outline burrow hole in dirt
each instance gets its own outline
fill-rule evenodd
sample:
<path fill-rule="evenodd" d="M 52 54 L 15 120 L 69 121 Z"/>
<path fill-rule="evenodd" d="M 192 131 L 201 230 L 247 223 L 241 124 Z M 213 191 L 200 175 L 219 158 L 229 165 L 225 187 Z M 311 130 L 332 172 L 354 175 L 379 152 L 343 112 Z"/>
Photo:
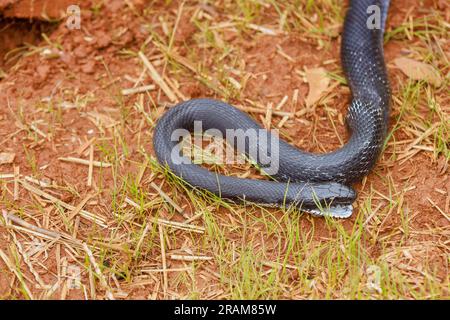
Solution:
<path fill-rule="evenodd" d="M 15 65 L 26 52 L 30 52 L 30 47 L 39 45 L 44 39 L 42 35 L 45 34 L 48 36 L 54 31 L 57 26 L 56 23 L 32 19 L 6 18 L 0 15 L 0 81 L 5 77 L 7 72 Z"/>

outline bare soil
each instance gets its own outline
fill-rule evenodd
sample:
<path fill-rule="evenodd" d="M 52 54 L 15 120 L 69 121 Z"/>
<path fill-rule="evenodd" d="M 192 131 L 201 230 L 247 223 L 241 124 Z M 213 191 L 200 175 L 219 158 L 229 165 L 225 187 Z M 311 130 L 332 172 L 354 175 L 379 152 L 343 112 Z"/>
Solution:
<path fill-rule="evenodd" d="M 144 160 L 140 147 L 152 156 L 152 128 L 133 107 L 140 95 L 120 96 L 121 89 L 133 87 L 129 79 L 137 79 L 143 74 L 143 84 L 152 84 L 138 57 L 126 55 L 130 51 L 137 52 L 150 37 L 150 31 L 160 36 L 164 36 L 164 26 L 157 17 L 170 15 L 174 20 L 180 3 L 176 1 L 122 1 L 114 0 L 101 7 L 100 14 L 90 9 L 96 4 L 92 1 L 82 1 L 82 30 L 68 30 L 63 21 L 53 27 L 28 17 L 42 19 L 42 12 L 59 19 L 70 1 L 37 1 L 33 6 L 27 1 L 2 0 L 3 16 L 0 26 L 0 66 L 7 74 L 0 81 L 0 152 L 15 153 L 14 163 L 0 165 L 0 175 L 14 173 L 14 167 L 20 167 L 20 174 L 34 177 L 42 181 L 51 181 L 64 188 L 49 192 L 66 203 L 76 206 L 89 195 L 96 194 L 83 208 L 107 218 L 109 228 L 116 225 L 112 206 L 114 196 L 111 192 L 119 176 L 138 173 Z M 389 196 L 401 196 L 402 204 L 377 222 L 378 242 L 366 244 L 374 260 L 380 258 L 387 246 L 417 248 L 406 253 L 404 264 L 420 273 L 424 263 L 436 272 L 433 276 L 448 282 L 448 266 L 450 181 L 448 174 L 448 160 L 442 155 L 436 158 L 432 152 L 421 150 L 402 163 L 395 156 L 403 145 L 389 144 L 372 173 L 355 187 L 360 196 L 355 208 L 363 207 L 369 194 L 373 197 L 372 209 L 390 207 Z M 297 31 L 283 33 L 273 36 L 251 31 L 221 33 L 221 40 L 231 46 L 240 60 L 234 65 L 250 75 L 239 95 L 231 97 L 230 102 L 237 105 L 245 105 L 247 100 L 276 104 L 287 94 L 290 98 L 298 88 L 300 100 L 297 106 L 290 102 L 282 106 L 282 111 L 297 112 L 303 109 L 308 87 L 299 70 L 323 66 L 340 74 L 340 26 L 333 26 L 336 36 L 323 44 Z M 337 86 L 327 103 L 328 111 L 320 104 L 289 124 L 280 131 L 291 143 L 304 150 L 320 152 L 335 150 L 349 137 L 344 122 L 350 94 L 346 86 Z M 22 208 L 21 217 L 30 223 L 51 229 L 64 229 L 64 221 L 52 205 L 20 186 L 18 200 L 13 200 L 13 182 L 0 183 L 2 200 L 0 209 L 15 210 Z M 198 29 L 191 21 L 192 14 L 202 6 L 192 2 L 185 5 L 173 42 L 178 54 L 206 70 L 216 70 L 211 48 L 197 46 Z M 120 130 L 126 143 L 126 150 L 118 143 L 118 154 L 127 154 L 120 162 L 119 171 L 94 169 L 93 186 L 86 187 L 87 166 L 61 161 L 57 158 L 70 156 L 88 159 L 88 149 L 76 153 L 89 139 L 97 137 L 95 159 L 102 159 L 114 136 L 114 130 Z M 178 89 L 185 98 L 206 97 L 223 98 L 185 69 L 175 66 L 169 76 L 179 84 Z M 70 249 L 62 250 L 60 245 L 51 245 L 42 256 L 44 262 L 35 266 L 43 282 L 52 285 L 61 274 L 61 257 L 72 260 Z M 392 65 L 395 58 L 407 54 L 409 44 L 417 40 L 391 39 L 384 49 L 394 95 L 399 94 L 406 77 Z M 125 298 L 150 298 L 156 291 L 156 298 L 163 298 L 162 289 L 156 289 L 160 274 L 134 288 L 116 273 L 115 277 L 108 277 L 108 283 L 117 288 L 118 281 Z M 393 2 L 387 28 L 398 26 L 412 13 L 415 18 L 425 14 L 416 0 Z M 19 282 L 0 258 L 0 297 L 25 297 L 15 290 Z M 301 216 L 301 232 L 308 232 L 314 223 L 316 243 L 334 235 L 324 219 L 312 219 Z M 7 63 L 1 57 L 25 43 L 48 47 L 53 54 L 50 58 L 40 51 L 29 55 L 24 54 Z M 207 288 L 213 283 L 224 290 L 216 277 L 207 278 L 200 265 L 195 277 L 197 290 L 203 298 L 208 297 Z M 157 106 L 152 114 L 155 118 L 172 104 L 159 89 L 148 93 Z M 163 58 L 158 47 L 150 41 L 144 52 L 155 63 L 159 72 L 168 74 L 169 67 L 157 62 Z M 78 222 L 77 238 L 88 240 L 98 226 L 81 217 Z M 85 298 L 83 291 L 57 289 L 51 294 L 51 298 Z M 0 225 L 0 249 L 7 253 L 13 240 L 8 229 Z M 188 197 L 176 191 L 173 196 L 189 215 L 195 213 Z M 267 8 L 259 19 L 259 24 L 264 25 L 279 18 L 275 10 Z M 153 266 L 161 251 L 154 249 L 137 264 Z M 414 140 L 415 136 L 411 131 L 396 130 L 392 141 Z M 226 20 L 227 14 L 218 6 L 205 11 L 216 20 Z M 190 290 L 169 285 L 171 297 L 183 296 Z M 430 114 L 428 105 L 420 104 L 416 111 L 418 117 L 428 118 Z M 195 248 L 195 240 L 180 237 L 172 243 L 172 251 L 185 241 Z M 448 10 L 440 1 L 424 1 L 425 7 Z M 391 130 L 400 116 L 399 106 L 393 108 L 390 122 Z M 357 220 L 356 216 L 339 223 L 347 230 L 351 230 Z M 214 214 L 232 224 L 227 209 L 222 208 Z M 27 248 L 33 237 L 22 234 L 17 238 Z M 96 124 L 88 113 L 104 115 L 102 125 Z M 442 106 L 448 105 L 448 96 L 444 93 L 435 97 Z M 398 210 L 407 210 L 408 232 Z M 229 232 L 227 240 L 240 242 L 240 235 Z M 22 270 L 28 279 L 34 278 L 22 260 Z M 170 261 L 168 268 L 185 267 L 185 263 Z M 329 109 L 336 119 L 336 128 L 329 124 Z M 46 32 L 53 45 L 49 46 L 39 35 Z M 31 291 L 38 298 L 43 291 L 32 285 Z M 103 298 L 105 293 L 100 285 L 96 298 Z M 142 180 L 154 179 L 147 169 Z M 119 251 L 116 255 L 126 260 L 128 253 Z M 172 195 L 170 185 L 164 184 L 163 190 Z M 285 298 L 300 298 L 301 294 L 292 293 Z M 155 181 L 159 185 L 165 181 L 159 175 Z M 212 262 L 206 270 L 218 270 Z M 177 283 L 170 272 L 169 283 Z M 169 216 L 175 221 L 184 221 L 177 216 Z M 268 257 L 276 255 L 277 250 L 268 252 Z M 45 214 L 50 214 L 50 222 L 45 222 Z M 145 96 L 149 110 L 152 102 Z M 280 55 L 280 48 L 289 58 Z M 87 274 L 82 282 L 89 283 Z M 260 114 L 252 114 L 259 121 Z M 386 235 L 388 242 L 381 240 Z"/>
<path fill-rule="evenodd" d="M 3 16 L 7 18 L 30 19 L 46 20 L 51 19 L 59 19 L 65 17 L 68 6 L 78 3 L 80 1 L 62 0 L 55 1 L 49 0 L 0 0 L 0 11 Z"/>

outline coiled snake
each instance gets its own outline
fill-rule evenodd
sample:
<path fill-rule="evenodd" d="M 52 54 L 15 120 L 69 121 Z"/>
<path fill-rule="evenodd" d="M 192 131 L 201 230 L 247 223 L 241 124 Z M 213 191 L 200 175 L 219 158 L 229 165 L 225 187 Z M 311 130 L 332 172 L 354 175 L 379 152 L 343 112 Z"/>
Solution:
<path fill-rule="evenodd" d="M 279 139 L 279 171 L 272 175 L 275 181 L 247 179 L 216 174 L 189 161 L 181 163 L 173 160 L 173 151 L 180 151 L 179 143 L 171 139 L 172 133 L 177 129 L 193 130 L 194 121 L 201 121 L 204 130 L 215 129 L 226 135 L 227 129 L 251 129 L 260 130 L 261 126 L 243 112 L 224 102 L 208 99 L 195 99 L 180 103 L 169 110 L 160 118 L 156 126 L 153 140 L 154 150 L 160 163 L 169 167 L 173 173 L 195 187 L 208 190 L 225 199 L 235 200 L 239 199 L 260 204 L 284 206 L 295 205 L 303 210 L 319 215 L 329 214 L 335 217 L 348 217 L 352 212 L 352 204 L 356 197 L 356 193 L 348 184 L 368 174 L 374 165 L 382 149 L 387 132 L 387 127 L 390 105 L 390 88 L 383 55 L 383 37 L 389 0 L 352 0 L 345 18 L 341 49 L 341 62 L 352 93 L 352 99 L 347 116 L 347 124 L 352 133 L 346 144 L 339 149 L 329 153 L 319 154 L 304 152 Z M 270 153 L 271 149 L 265 141 L 246 141 L 239 150 L 247 155 L 252 146 Z M 371 11 L 376 5 L 380 14 L 378 28 L 368 24 L 369 19 L 378 11 Z M 263 169 L 264 165 L 259 159 L 255 159 Z"/>

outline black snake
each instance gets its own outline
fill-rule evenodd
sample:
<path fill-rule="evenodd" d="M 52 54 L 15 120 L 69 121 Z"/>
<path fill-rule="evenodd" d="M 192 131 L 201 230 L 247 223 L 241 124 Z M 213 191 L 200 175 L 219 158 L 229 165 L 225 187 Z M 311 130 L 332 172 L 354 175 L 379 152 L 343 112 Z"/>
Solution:
<path fill-rule="evenodd" d="M 382 149 L 387 132 L 387 127 L 390 105 L 390 88 L 384 60 L 383 37 L 389 0 L 352 0 L 345 18 L 341 49 L 341 60 L 352 94 L 352 99 L 347 116 L 347 124 L 352 133 L 347 143 L 338 150 L 323 154 L 315 154 L 302 151 L 279 139 L 279 171 L 272 175 L 275 181 L 247 179 L 216 174 L 189 161 L 182 163 L 173 160 L 173 151 L 180 152 L 179 143 L 170 138 L 175 129 L 193 130 L 194 121 L 201 121 L 204 130 L 216 129 L 226 136 L 227 129 L 253 129 L 258 130 L 262 127 L 246 114 L 224 102 L 208 99 L 195 99 L 180 103 L 172 108 L 161 117 L 156 126 L 153 140 L 154 150 L 160 163 L 169 167 L 173 173 L 195 187 L 208 190 L 226 199 L 234 200 L 238 199 L 261 204 L 284 206 L 294 205 L 306 211 L 321 215 L 327 212 L 336 217 L 348 217 L 351 213 L 351 205 L 356 197 L 356 193 L 348 184 L 368 174 L 374 165 Z M 247 155 L 253 146 L 270 154 L 271 148 L 267 142 L 245 140 L 245 144 L 241 146 L 240 151 Z M 367 23 L 379 9 L 379 25 Z M 258 157 L 255 161 L 264 169 L 264 165 Z"/>

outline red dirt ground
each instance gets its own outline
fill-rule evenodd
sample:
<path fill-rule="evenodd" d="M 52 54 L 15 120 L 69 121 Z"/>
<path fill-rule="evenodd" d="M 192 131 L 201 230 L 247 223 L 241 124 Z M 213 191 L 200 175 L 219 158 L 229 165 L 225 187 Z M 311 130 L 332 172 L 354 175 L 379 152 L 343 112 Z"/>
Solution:
<path fill-rule="evenodd" d="M 24 144 L 32 151 L 38 168 L 45 166 L 39 173 L 41 179 L 50 179 L 60 185 L 70 185 L 81 195 L 76 199 L 68 192 L 59 192 L 62 200 L 75 206 L 99 184 L 107 186 L 114 184 L 112 175 L 108 172 L 103 173 L 103 181 L 95 181 L 92 190 L 86 187 L 86 167 L 58 161 L 58 157 L 72 155 L 84 140 L 100 134 L 96 125 L 80 117 L 78 110 L 68 109 L 61 112 L 54 127 L 41 127 L 48 135 L 48 139 L 32 140 L 26 131 L 19 131 L 20 123 L 16 117 L 21 109 L 24 124 L 44 117 L 36 111 L 43 108 L 42 101 L 50 97 L 58 104 L 78 96 L 94 94 L 95 98 L 88 102 L 84 111 L 99 111 L 115 119 L 119 118 L 116 95 L 119 90 L 131 86 L 124 76 L 138 77 L 143 68 L 137 58 L 125 59 L 118 53 L 124 49 L 137 51 L 150 34 L 142 26 L 143 20 L 136 16 L 123 1 L 114 0 L 102 9 L 100 16 L 88 10 L 82 10 L 82 30 L 68 30 L 62 22 L 51 35 L 50 39 L 61 46 L 60 58 L 46 59 L 38 54 L 22 57 L 0 82 L 0 152 L 14 152 L 16 156 L 14 165 L 20 166 L 20 174 L 34 175 L 24 150 Z M 301 99 L 307 95 L 308 86 L 295 70 L 322 66 L 323 61 L 335 59 L 327 68 L 339 70 L 339 37 L 332 41 L 330 46 L 320 49 L 299 33 L 281 35 L 274 37 L 261 34 L 238 38 L 231 32 L 222 39 L 231 43 L 240 50 L 241 57 L 246 62 L 245 71 L 260 75 L 250 79 L 240 97 L 232 102 L 241 104 L 247 98 L 252 100 L 277 103 L 285 95 L 292 96 L 294 89 L 299 89 Z M 399 191 L 410 186 L 416 187 L 403 195 L 413 215 L 409 225 L 418 232 L 424 229 L 448 227 L 448 221 L 427 199 L 433 199 L 434 203 L 448 213 L 450 188 L 447 163 L 442 157 L 436 161 L 429 152 L 421 152 L 402 165 L 390 159 L 394 148 L 389 146 L 373 172 L 367 179 L 379 191 L 389 195 L 385 180 L 391 177 Z M 327 115 L 321 107 L 307 114 L 284 132 L 297 140 L 291 142 L 300 148 L 312 151 L 330 151 L 341 145 L 327 119 Z M 129 157 L 142 162 L 142 158 L 137 148 L 139 138 L 147 142 L 146 152 L 152 153 L 150 131 L 137 120 L 139 114 L 133 114 L 125 125 Z M 192 39 L 196 29 L 189 21 L 192 11 L 185 10 L 174 43 L 182 57 L 192 55 L 187 48 L 195 43 Z M 177 74 L 180 90 L 187 98 L 216 96 L 214 92 L 185 72 Z M 385 48 L 389 73 L 395 92 L 405 77 L 399 70 L 392 67 L 392 61 L 406 49 L 404 43 L 392 39 Z M 41 1 L 32 14 L 25 1 L 8 0 L 13 4 L 4 11 L 5 16 L 36 18 L 49 1 Z M 396 26 L 417 2 L 409 0 L 393 4 L 388 26 Z M 339 113 L 345 114 L 349 96 L 347 88 L 337 87 L 336 95 L 329 104 Z M 443 279 L 448 275 L 440 248 L 429 255 Z M 99 199 L 97 204 L 89 207 L 90 211 L 108 212 L 112 196 L 106 192 Z M 167 6 L 161 1 L 151 1 L 153 12 L 175 11 L 178 6 L 176 1 Z M 393 214 L 384 221 L 384 231 L 387 233 L 401 224 L 399 215 Z M 207 48 L 196 50 L 197 59 L 203 61 L 206 68 L 216 63 L 210 59 Z M 446 243 L 445 237 L 427 234 L 410 241 Z M 0 272 L 0 296 L 8 292 L 10 277 Z M 70 1 L 61 1 L 61 7 L 48 6 L 46 13 L 55 18 Z M 329 231 L 324 222 L 317 221 L 316 226 L 317 235 L 326 237 Z M 7 231 L 0 226 L 0 248 L 7 249 Z M 0 46 L 0 54 L 4 55 L 11 47 L 6 35 L 0 33 L 0 43 L 6 43 L 6 49 Z M 130 297 L 148 297 L 151 286 L 133 292 Z M 49 258 L 45 265 L 52 274 L 57 273 L 55 259 Z M 289 61 L 276 53 L 278 44 L 295 61 Z M 0 165 L 0 175 L 13 172 L 13 165 Z M 152 97 L 161 105 L 168 102 L 164 94 L 159 97 L 154 90 Z M 132 1 L 135 10 L 143 11 L 146 1 Z M 367 182 L 355 186 L 360 193 L 369 193 Z M 36 40 L 37 34 L 32 31 L 19 42 Z M 302 107 L 288 104 L 283 107 L 283 111 L 298 111 Z M 347 137 L 346 127 L 342 123 L 336 130 L 343 137 Z M 158 48 L 150 44 L 147 56 L 159 54 Z M 19 204 L 31 195 L 21 188 Z M 410 137 L 399 131 L 395 136 L 397 141 Z M 347 228 L 351 228 L 354 222 L 353 218 L 341 223 Z M 131 172 L 138 170 L 128 163 L 122 170 Z M 157 25 L 158 19 L 156 14 L 146 18 Z M 132 105 L 136 97 L 125 98 L 126 105 Z M 69 298 L 83 298 L 82 294 L 71 292 Z M 317 130 L 315 143 L 310 140 L 313 128 Z M 390 118 L 393 124 L 399 112 L 395 109 Z M 90 8 L 93 1 L 83 1 L 83 8 Z M 85 221 L 80 228 L 80 232 L 91 227 Z M 8 35 L 15 38 L 21 26 Z M 426 1 L 429 5 L 438 6 L 440 2 Z M 41 273 L 44 282 L 52 276 Z M 44 121 L 50 122 L 52 116 L 49 112 Z M 271 17 L 274 13 L 268 11 L 263 19 Z M 379 248 L 375 245 L 372 250 L 375 257 Z M 387 205 L 386 201 L 379 197 L 378 202 Z M 426 108 L 418 111 L 426 116 Z M 0 270 L 5 267 L 0 259 Z M 162 34 L 159 25 L 155 31 Z M 53 297 L 60 297 L 58 290 Z M 8 1 L 2 0 L 0 7 Z"/>
<path fill-rule="evenodd" d="M 56 1 L 52 0 L 0 0 L 0 11 L 5 18 L 35 19 L 41 19 L 45 18 L 54 19 L 59 19 L 65 16 L 68 5 L 76 4 L 80 1 L 66 0 L 60 0 Z"/>

